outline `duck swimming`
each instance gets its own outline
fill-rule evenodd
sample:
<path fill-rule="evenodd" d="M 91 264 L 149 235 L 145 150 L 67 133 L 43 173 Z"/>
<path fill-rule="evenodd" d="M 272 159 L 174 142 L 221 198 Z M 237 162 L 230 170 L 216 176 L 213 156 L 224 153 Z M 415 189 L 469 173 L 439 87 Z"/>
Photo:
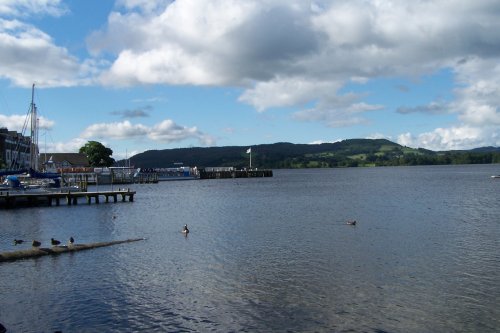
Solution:
<path fill-rule="evenodd" d="M 54 246 L 56 246 L 60 244 L 60 241 L 56 240 L 53 238 L 51 238 L 51 244 Z"/>
<path fill-rule="evenodd" d="M 14 239 L 14 245 L 16 245 L 24 243 L 24 240 L 18 239 Z"/>
<path fill-rule="evenodd" d="M 346 223 L 346 224 L 351 225 L 356 225 L 357 221 L 356 223 L 356 220 L 348 220 Z"/>
<path fill-rule="evenodd" d="M 182 232 L 186 234 L 190 233 L 189 232 L 189 230 L 187 226 L 187 225 L 188 224 L 184 225 Z"/>
<path fill-rule="evenodd" d="M 34 247 L 38 247 L 41 246 L 41 242 L 36 240 L 33 240 L 32 242 L 32 246 Z"/>

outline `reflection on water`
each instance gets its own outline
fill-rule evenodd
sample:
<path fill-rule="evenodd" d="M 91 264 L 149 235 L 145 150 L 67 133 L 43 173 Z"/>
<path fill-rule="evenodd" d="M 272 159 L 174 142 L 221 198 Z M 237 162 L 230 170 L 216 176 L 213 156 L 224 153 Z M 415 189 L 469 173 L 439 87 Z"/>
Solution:
<path fill-rule="evenodd" d="M 66 241 L 71 235 L 80 243 L 147 237 L 146 241 L 51 257 L 0 264 L 0 322 L 13 332 L 88 331 L 120 332 L 125 331 L 352 331 L 383 332 L 470 331 L 493 332 L 500 326 L 498 303 L 500 298 L 499 215 L 500 182 L 491 179 L 496 166 L 455 166 L 451 167 L 381 168 L 315 170 L 276 170 L 273 178 L 186 181 L 134 186 L 138 193 L 134 202 L 52 207 L 0 211 L 0 251 L 19 249 L 12 244 L 13 238 L 40 239 L 47 245 L 51 237 Z M 186 238 L 181 232 L 183 224 L 188 224 L 190 232 Z M 357 219 L 357 226 L 345 225 L 348 219 Z"/>

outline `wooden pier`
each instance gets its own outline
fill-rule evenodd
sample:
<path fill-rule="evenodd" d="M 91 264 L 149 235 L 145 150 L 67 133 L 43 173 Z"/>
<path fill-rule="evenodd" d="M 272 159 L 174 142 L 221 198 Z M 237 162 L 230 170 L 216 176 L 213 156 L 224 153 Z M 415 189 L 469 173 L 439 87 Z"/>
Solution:
<path fill-rule="evenodd" d="M 236 178 L 246 178 L 269 177 L 273 177 L 273 171 L 269 169 L 258 170 L 257 168 L 253 170 L 208 170 L 210 171 L 204 170 L 200 170 L 200 179 L 215 179 Z"/>
<path fill-rule="evenodd" d="M 29 191 L 23 192 L 0 192 L 0 208 L 13 208 L 22 206 L 24 207 L 45 205 L 50 206 L 54 205 L 59 206 L 62 202 L 69 206 L 78 204 L 80 198 L 85 198 L 86 204 L 91 204 L 93 200 L 96 204 L 100 204 L 102 198 L 107 203 L 111 201 L 118 202 L 118 197 L 124 202 L 128 199 L 129 202 L 133 202 L 134 196 L 136 192 L 129 189 L 120 189 L 115 191 L 76 192 L 34 192 L 30 193 Z"/>

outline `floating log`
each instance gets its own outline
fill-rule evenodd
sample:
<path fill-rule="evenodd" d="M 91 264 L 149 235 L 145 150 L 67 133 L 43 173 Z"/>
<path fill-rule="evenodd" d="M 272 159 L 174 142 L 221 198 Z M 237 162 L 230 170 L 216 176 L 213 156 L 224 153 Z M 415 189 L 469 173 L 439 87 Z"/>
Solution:
<path fill-rule="evenodd" d="M 0 253 L 0 262 L 20 260 L 23 259 L 34 258 L 47 255 L 57 255 L 63 253 L 73 252 L 92 249 L 108 246 L 145 240 L 144 238 L 137 238 L 135 239 L 119 240 L 117 241 L 103 242 L 84 244 L 78 244 L 59 246 L 54 246 L 50 248 L 35 248 L 10 252 L 6 252 Z"/>

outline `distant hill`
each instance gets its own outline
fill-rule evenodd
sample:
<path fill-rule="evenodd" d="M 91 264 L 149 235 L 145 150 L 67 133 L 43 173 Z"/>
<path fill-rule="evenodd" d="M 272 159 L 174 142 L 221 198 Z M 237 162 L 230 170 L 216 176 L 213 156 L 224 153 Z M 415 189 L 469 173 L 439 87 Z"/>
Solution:
<path fill-rule="evenodd" d="M 500 152 L 500 147 L 495 147 L 489 146 L 487 147 L 483 147 L 472 149 L 471 148 L 470 152 L 486 152 L 484 153 L 493 152 Z"/>
<path fill-rule="evenodd" d="M 375 166 L 400 165 L 456 164 L 487 163 L 500 163 L 500 148 L 490 147 L 479 148 L 467 151 L 453 151 L 437 152 L 420 148 L 416 149 L 403 146 L 385 139 L 350 139 L 334 143 L 312 144 L 294 144 L 284 142 L 252 146 L 252 167 L 277 169 L 282 168 L 313 168 L 336 167 Z M 176 163 L 182 163 L 187 166 L 210 167 L 229 167 L 244 168 L 249 166 L 249 156 L 246 152 L 249 146 L 203 147 L 151 150 L 130 157 L 130 164 L 141 168 L 173 167 Z M 118 164 L 125 164 L 121 160 Z"/>

